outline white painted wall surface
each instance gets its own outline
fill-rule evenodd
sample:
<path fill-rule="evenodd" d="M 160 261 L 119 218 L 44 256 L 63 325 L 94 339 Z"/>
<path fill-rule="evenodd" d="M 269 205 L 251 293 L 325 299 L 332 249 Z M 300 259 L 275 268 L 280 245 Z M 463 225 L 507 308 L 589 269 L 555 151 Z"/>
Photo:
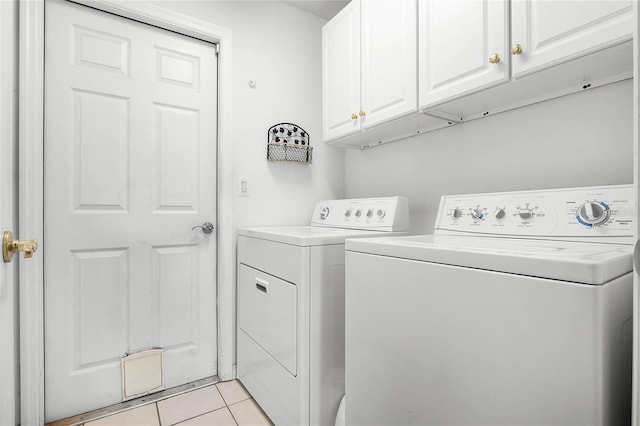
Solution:
<path fill-rule="evenodd" d="M 345 197 L 359 197 L 401 195 L 409 199 L 412 234 L 432 233 L 440 197 L 444 194 L 455 194 L 633 183 L 633 115 L 632 80 L 622 82 L 461 124 L 412 138 L 363 151 L 351 150 L 346 151 Z"/>

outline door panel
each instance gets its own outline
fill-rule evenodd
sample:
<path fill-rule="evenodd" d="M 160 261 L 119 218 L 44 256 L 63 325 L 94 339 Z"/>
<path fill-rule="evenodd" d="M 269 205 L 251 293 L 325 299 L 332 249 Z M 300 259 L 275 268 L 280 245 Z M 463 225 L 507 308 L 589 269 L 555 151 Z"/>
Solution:
<path fill-rule="evenodd" d="M 323 112 L 322 116 L 323 124 L 323 141 L 328 141 L 360 131 L 361 127 L 357 115 L 360 109 L 361 96 L 360 78 L 360 0 L 355 0 L 348 4 L 331 20 L 322 29 L 322 80 Z M 351 118 L 354 113 L 356 118 Z"/>
<path fill-rule="evenodd" d="M 363 129 L 417 111 L 417 50 L 416 45 L 417 5 L 415 0 L 376 0 L 361 2 L 361 108 L 366 115 L 361 117 Z"/>
<path fill-rule="evenodd" d="M 176 386 L 216 374 L 216 234 L 206 235 L 193 226 L 216 221 L 216 46 L 67 2 L 47 2 L 45 33 L 45 283 L 45 403 L 48 422 L 122 401 L 120 359 L 125 355 L 153 348 L 164 348 L 164 388 Z"/>
<path fill-rule="evenodd" d="M 632 38 L 632 22 L 633 14 L 632 1 L 628 0 L 589 1 L 585 2 L 565 1 L 555 1 L 522 0 L 511 2 L 512 43 L 522 45 L 523 53 L 513 57 L 513 72 L 515 77 L 527 74 L 536 70 L 558 64 L 574 58 L 621 42 Z"/>
<path fill-rule="evenodd" d="M 508 36 L 508 2 L 500 0 L 464 1 L 451 2 L 434 0 L 419 0 L 419 102 L 421 108 L 427 107 L 506 82 L 510 78 L 509 67 L 510 58 L 507 54 Z M 494 64 L 490 63 L 488 58 L 495 53 L 499 55 L 500 61 Z"/>

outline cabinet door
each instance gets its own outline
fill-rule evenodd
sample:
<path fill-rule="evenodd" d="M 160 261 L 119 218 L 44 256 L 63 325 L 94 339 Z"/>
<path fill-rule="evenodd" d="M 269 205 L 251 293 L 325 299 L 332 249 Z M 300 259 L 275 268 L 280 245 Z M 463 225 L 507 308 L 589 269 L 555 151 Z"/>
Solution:
<path fill-rule="evenodd" d="M 632 38 L 633 30 L 633 9 L 631 0 L 552 1 L 542 0 L 518 0 L 512 2 L 511 14 L 512 28 L 512 45 L 520 44 L 523 53 L 513 56 L 513 72 L 516 77 L 585 55 Z"/>
<path fill-rule="evenodd" d="M 419 102 L 422 109 L 508 81 L 510 77 L 509 66 L 510 59 L 507 54 L 508 40 L 508 2 L 504 0 L 459 0 L 455 1 L 433 0 L 419 0 Z M 489 59 L 494 54 L 498 55 L 492 64 Z"/>
<path fill-rule="evenodd" d="M 353 133 L 360 130 L 360 121 L 357 114 L 360 110 L 360 5 L 359 0 L 354 0 L 322 28 L 322 77 L 323 85 L 322 89 L 323 101 L 323 141 L 329 141 Z"/>
<path fill-rule="evenodd" d="M 362 105 L 360 119 L 364 128 L 417 111 L 417 7 L 416 0 L 367 0 L 361 2 L 361 67 L 361 92 Z"/>

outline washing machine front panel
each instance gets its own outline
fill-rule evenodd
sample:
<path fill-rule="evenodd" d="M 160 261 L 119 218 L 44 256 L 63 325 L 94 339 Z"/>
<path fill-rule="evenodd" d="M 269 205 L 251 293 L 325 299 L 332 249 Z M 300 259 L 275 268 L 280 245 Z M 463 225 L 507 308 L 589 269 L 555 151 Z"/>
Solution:
<path fill-rule="evenodd" d="M 602 286 L 588 286 L 530 277 L 347 251 L 346 294 L 346 424 L 389 425 L 621 425 L 630 422 L 631 332 L 632 305 L 624 303 L 632 297 L 632 279 L 630 273 Z"/>

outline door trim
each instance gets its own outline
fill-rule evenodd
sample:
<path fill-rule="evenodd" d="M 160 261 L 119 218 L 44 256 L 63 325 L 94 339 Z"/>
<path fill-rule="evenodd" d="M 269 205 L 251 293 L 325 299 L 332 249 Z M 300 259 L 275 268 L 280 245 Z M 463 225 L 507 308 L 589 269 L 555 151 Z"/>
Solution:
<path fill-rule="evenodd" d="M 141 1 L 111 3 L 106 0 L 67 0 L 219 45 L 218 69 L 218 169 L 217 185 L 218 207 L 217 228 L 218 247 L 217 292 L 218 314 L 218 375 L 223 380 L 233 379 L 233 291 L 234 261 L 232 207 L 232 162 L 220 160 L 233 158 L 231 120 L 231 30 Z M 19 73 L 19 234 L 25 238 L 37 238 L 43 245 L 44 194 L 43 181 L 44 125 L 44 0 L 19 1 Z M 20 349 L 21 424 L 44 425 L 44 380 L 43 257 L 41 253 L 27 262 L 20 262 Z"/>

